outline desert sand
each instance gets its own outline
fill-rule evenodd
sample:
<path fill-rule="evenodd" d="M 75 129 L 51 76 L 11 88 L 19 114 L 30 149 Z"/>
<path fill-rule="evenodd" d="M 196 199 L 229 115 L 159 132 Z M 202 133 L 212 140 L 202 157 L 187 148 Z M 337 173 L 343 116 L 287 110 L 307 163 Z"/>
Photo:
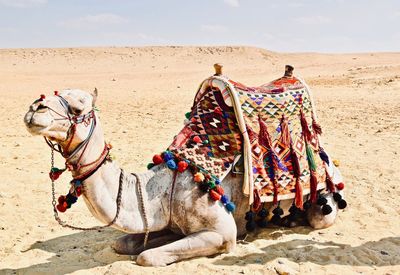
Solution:
<path fill-rule="evenodd" d="M 0 274 L 256 274 L 273 274 L 287 272 L 295 274 L 400 274 L 400 114 L 400 53 L 329 54 L 307 53 L 282 54 L 252 47 L 169 47 L 109 48 L 22 49 L 0 49 L 0 147 Z M 123 233 L 110 229 L 100 232 L 79 232 L 61 228 L 53 219 L 48 172 L 50 168 L 50 150 L 42 138 L 30 136 L 24 127 L 23 117 L 29 106 L 39 95 L 66 88 L 78 88 L 91 91 L 95 86 L 99 91 L 98 106 L 107 139 L 114 145 L 113 153 L 120 164 L 128 171 L 144 171 L 153 154 L 162 151 L 182 127 L 185 112 L 189 111 L 199 83 L 214 72 L 212 65 L 217 62 L 224 63 L 224 74 L 249 86 L 258 86 L 282 75 L 285 63 L 293 65 L 296 73 L 307 81 L 314 93 L 319 121 L 324 131 L 325 148 L 339 163 L 345 179 L 348 208 L 341 212 L 334 226 L 323 230 L 313 230 L 309 227 L 264 229 L 249 235 L 232 253 L 183 261 L 163 268 L 144 268 L 137 265 L 130 257 L 117 255 L 109 246 Z M 64 219 L 78 226 L 98 225 L 81 200 L 71 210 L 61 215 Z M 69 175 L 63 175 L 57 183 L 57 195 L 68 192 Z M 57 155 L 56 163 L 62 167 L 62 158 Z"/>

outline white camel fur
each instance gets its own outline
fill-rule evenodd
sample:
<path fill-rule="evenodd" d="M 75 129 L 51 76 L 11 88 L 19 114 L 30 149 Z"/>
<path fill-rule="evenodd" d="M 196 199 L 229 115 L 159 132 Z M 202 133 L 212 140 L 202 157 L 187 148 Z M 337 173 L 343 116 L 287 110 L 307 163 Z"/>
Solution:
<path fill-rule="evenodd" d="M 138 255 L 136 260 L 138 264 L 145 266 L 163 266 L 178 261 L 194 257 L 207 256 L 232 251 L 236 245 L 236 237 L 246 234 L 244 217 L 248 209 L 248 199 L 242 195 L 242 177 L 228 175 L 221 183 L 226 193 L 236 205 L 236 209 L 233 214 L 227 211 L 221 203 L 210 200 L 208 195 L 197 189 L 190 172 L 178 173 L 172 194 L 173 172 L 163 164 L 155 167 L 140 176 L 150 232 L 150 240 L 145 250 L 143 246 L 144 231 L 145 233 L 143 214 L 140 209 L 138 199 L 136 180 L 134 176 L 126 172 L 123 181 L 123 188 L 120 213 L 113 227 L 129 234 L 117 240 L 113 247 L 120 254 Z M 116 211 L 116 198 L 119 184 L 120 169 L 114 161 L 106 161 L 94 174 L 84 181 L 84 190 L 83 195 L 86 204 L 90 211 L 99 221 L 106 224 L 114 218 Z M 68 132 L 71 125 L 70 121 L 59 119 L 59 115 L 54 112 L 65 115 L 66 111 L 61 104 L 59 98 L 55 96 L 49 96 L 41 101 L 37 101 L 31 105 L 24 119 L 27 129 L 31 134 L 45 136 L 65 148 L 70 138 Z M 91 111 L 97 98 L 97 93 L 90 93 L 79 90 L 65 90 L 59 93 L 70 105 L 70 115 L 87 113 Z M 315 228 L 323 228 L 332 225 L 337 215 L 337 207 L 331 195 L 326 195 L 333 212 L 325 217 L 318 206 L 309 209 L 307 215 L 310 225 Z M 104 148 L 105 140 L 100 122 L 97 116 L 97 124 L 86 151 L 81 160 L 82 164 L 91 162 L 98 158 Z M 87 137 L 90 127 L 83 124 L 78 124 L 71 146 L 71 150 L 75 148 Z M 286 214 L 292 201 L 282 201 L 281 206 Z"/>

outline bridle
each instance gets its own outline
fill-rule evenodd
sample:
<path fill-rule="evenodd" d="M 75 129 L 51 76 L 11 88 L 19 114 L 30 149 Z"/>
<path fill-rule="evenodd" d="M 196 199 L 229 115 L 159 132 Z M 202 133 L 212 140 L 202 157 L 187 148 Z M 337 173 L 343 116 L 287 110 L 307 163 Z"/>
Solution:
<path fill-rule="evenodd" d="M 66 169 L 72 171 L 76 171 L 78 175 L 73 177 L 73 181 L 77 180 L 82 182 L 95 173 L 105 162 L 109 157 L 110 145 L 105 143 L 104 149 L 100 155 L 96 160 L 86 164 L 79 164 L 85 152 L 96 127 L 96 117 L 94 108 L 84 115 L 75 115 L 71 116 L 72 111 L 70 105 L 67 100 L 60 95 L 56 90 L 54 93 L 58 98 L 65 111 L 65 115 L 61 114 L 50 107 L 45 106 L 51 111 L 60 116 L 54 120 L 68 120 L 70 124 L 65 141 L 68 141 L 66 146 L 63 149 L 60 144 L 51 142 L 48 138 L 44 137 L 46 142 L 51 149 L 51 168 L 54 169 L 54 151 L 59 152 L 66 160 Z M 91 230 L 99 230 L 113 225 L 119 216 L 123 186 L 124 172 L 121 168 L 119 180 L 119 185 L 116 200 L 117 209 L 113 220 L 103 226 L 98 226 L 87 228 L 79 227 L 70 225 L 60 219 L 56 206 L 57 203 L 55 193 L 55 179 L 51 176 L 52 188 L 52 201 L 54 217 L 57 222 L 63 227 L 66 227 L 71 229 L 88 231 Z M 149 235 L 149 227 L 144 203 L 142 186 L 138 175 L 132 173 L 136 179 L 137 188 L 144 220 L 145 232 L 144 247 L 146 247 Z M 88 136 L 71 152 L 68 152 L 76 133 L 76 126 L 82 122 L 86 127 L 90 124 L 90 128 Z M 81 168 L 90 167 L 89 170 L 83 173 L 79 174 Z M 75 163 L 71 163 L 71 160 L 81 151 Z M 39 100 L 43 100 L 44 96 L 42 95 Z"/>
<path fill-rule="evenodd" d="M 59 118 L 55 118 L 55 120 L 68 120 L 70 124 L 65 141 L 69 141 L 63 150 L 59 143 L 54 143 L 46 137 L 43 137 L 51 149 L 51 169 L 54 170 L 54 151 L 59 152 L 66 160 L 66 169 L 78 172 L 83 168 L 90 166 L 92 166 L 89 170 L 82 174 L 75 175 L 73 179 L 83 181 L 95 173 L 106 160 L 109 154 L 110 146 L 105 144 L 104 149 L 99 158 L 92 162 L 82 165 L 80 163 L 95 129 L 96 125 L 96 116 L 93 109 L 86 114 L 82 115 L 75 115 L 71 116 L 71 107 L 67 100 L 60 95 L 55 90 L 54 94 L 59 100 L 65 111 L 64 115 L 47 106 L 45 107 L 59 116 Z M 63 227 L 78 230 L 99 230 L 113 225 L 119 216 L 124 174 L 121 168 L 118 191 L 116 200 L 117 208 L 114 219 L 107 224 L 107 225 L 88 228 L 79 227 L 70 225 L 60 219 L 56 206 L 57 202 L 55 194 L 55 179 L 51 176 L 52 188 L 52 201 L 54 217 L 57 222 Z M 90 123 L 91 127 L 88 135 L 70 154 L 68 151 L 76 133 L 76 128 L 79 123 L 84 123 L 87 127 Z M 70 163 L 73 157 L 77 155 L 81 151 L 75 164 Z M 43 100 L 45 98 L 42 94 L 39 100 Z"/>

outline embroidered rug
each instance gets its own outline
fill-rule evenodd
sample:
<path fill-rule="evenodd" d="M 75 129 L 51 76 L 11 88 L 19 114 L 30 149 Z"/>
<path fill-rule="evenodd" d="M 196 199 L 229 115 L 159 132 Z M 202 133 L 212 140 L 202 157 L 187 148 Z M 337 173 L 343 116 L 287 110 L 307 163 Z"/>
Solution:
<path fill-rule="evenodd" d="M 329 161 L 320 144 L 318 136 L 322 130 L 316 122 L 311 95 L 307 85 L 296 77 L 290 78 L 281 78 L 256 88 L 251 88 L 222 76 L 214 76 L 205 80 L 201 85 L 195 97 L 191 112 L 187 114 L 187 122 L 168 149 L 177 155 L 194 163 L 198 166 L 221 180 L 229 173 L 234 162 L 242 155 L 245 167 L 243 191 L 249 198 L 249 203 L 258 206 L 263 202 L 276 201 L 293 198 L 297 207 L 302 208 L 302 196 L 310 193 L 311 201 L 316 201 L 316 191 L 326 187 L 325 181 L 326 173 L 325 163 L 321 158 Z"/>

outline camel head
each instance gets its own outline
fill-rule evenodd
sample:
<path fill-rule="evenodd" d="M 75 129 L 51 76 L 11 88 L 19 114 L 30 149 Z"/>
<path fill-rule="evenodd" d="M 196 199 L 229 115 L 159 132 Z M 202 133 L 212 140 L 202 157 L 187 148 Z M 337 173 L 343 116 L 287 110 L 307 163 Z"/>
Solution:
<path fill-rule="evenodd" d="M 93 109 L 97 96 L 97 89 L 92 93 L 76 89 L 68 89 L 61 92 L 57 92 L 52 96 L 46 96 L 42 95 L 29 106 L 29 109 L 24 118 L 24 122 L 29 132 L 33 135 L 41 135 L 60 144 L 68 140 L 68 135 L 74 120 L 88 114 Z M 83 127 L 77 126 L 75 132 L 76 130 L 75 136 L 79 138 L 81 136 L 83 140 L 87 135 L 88 127 Z"/>

